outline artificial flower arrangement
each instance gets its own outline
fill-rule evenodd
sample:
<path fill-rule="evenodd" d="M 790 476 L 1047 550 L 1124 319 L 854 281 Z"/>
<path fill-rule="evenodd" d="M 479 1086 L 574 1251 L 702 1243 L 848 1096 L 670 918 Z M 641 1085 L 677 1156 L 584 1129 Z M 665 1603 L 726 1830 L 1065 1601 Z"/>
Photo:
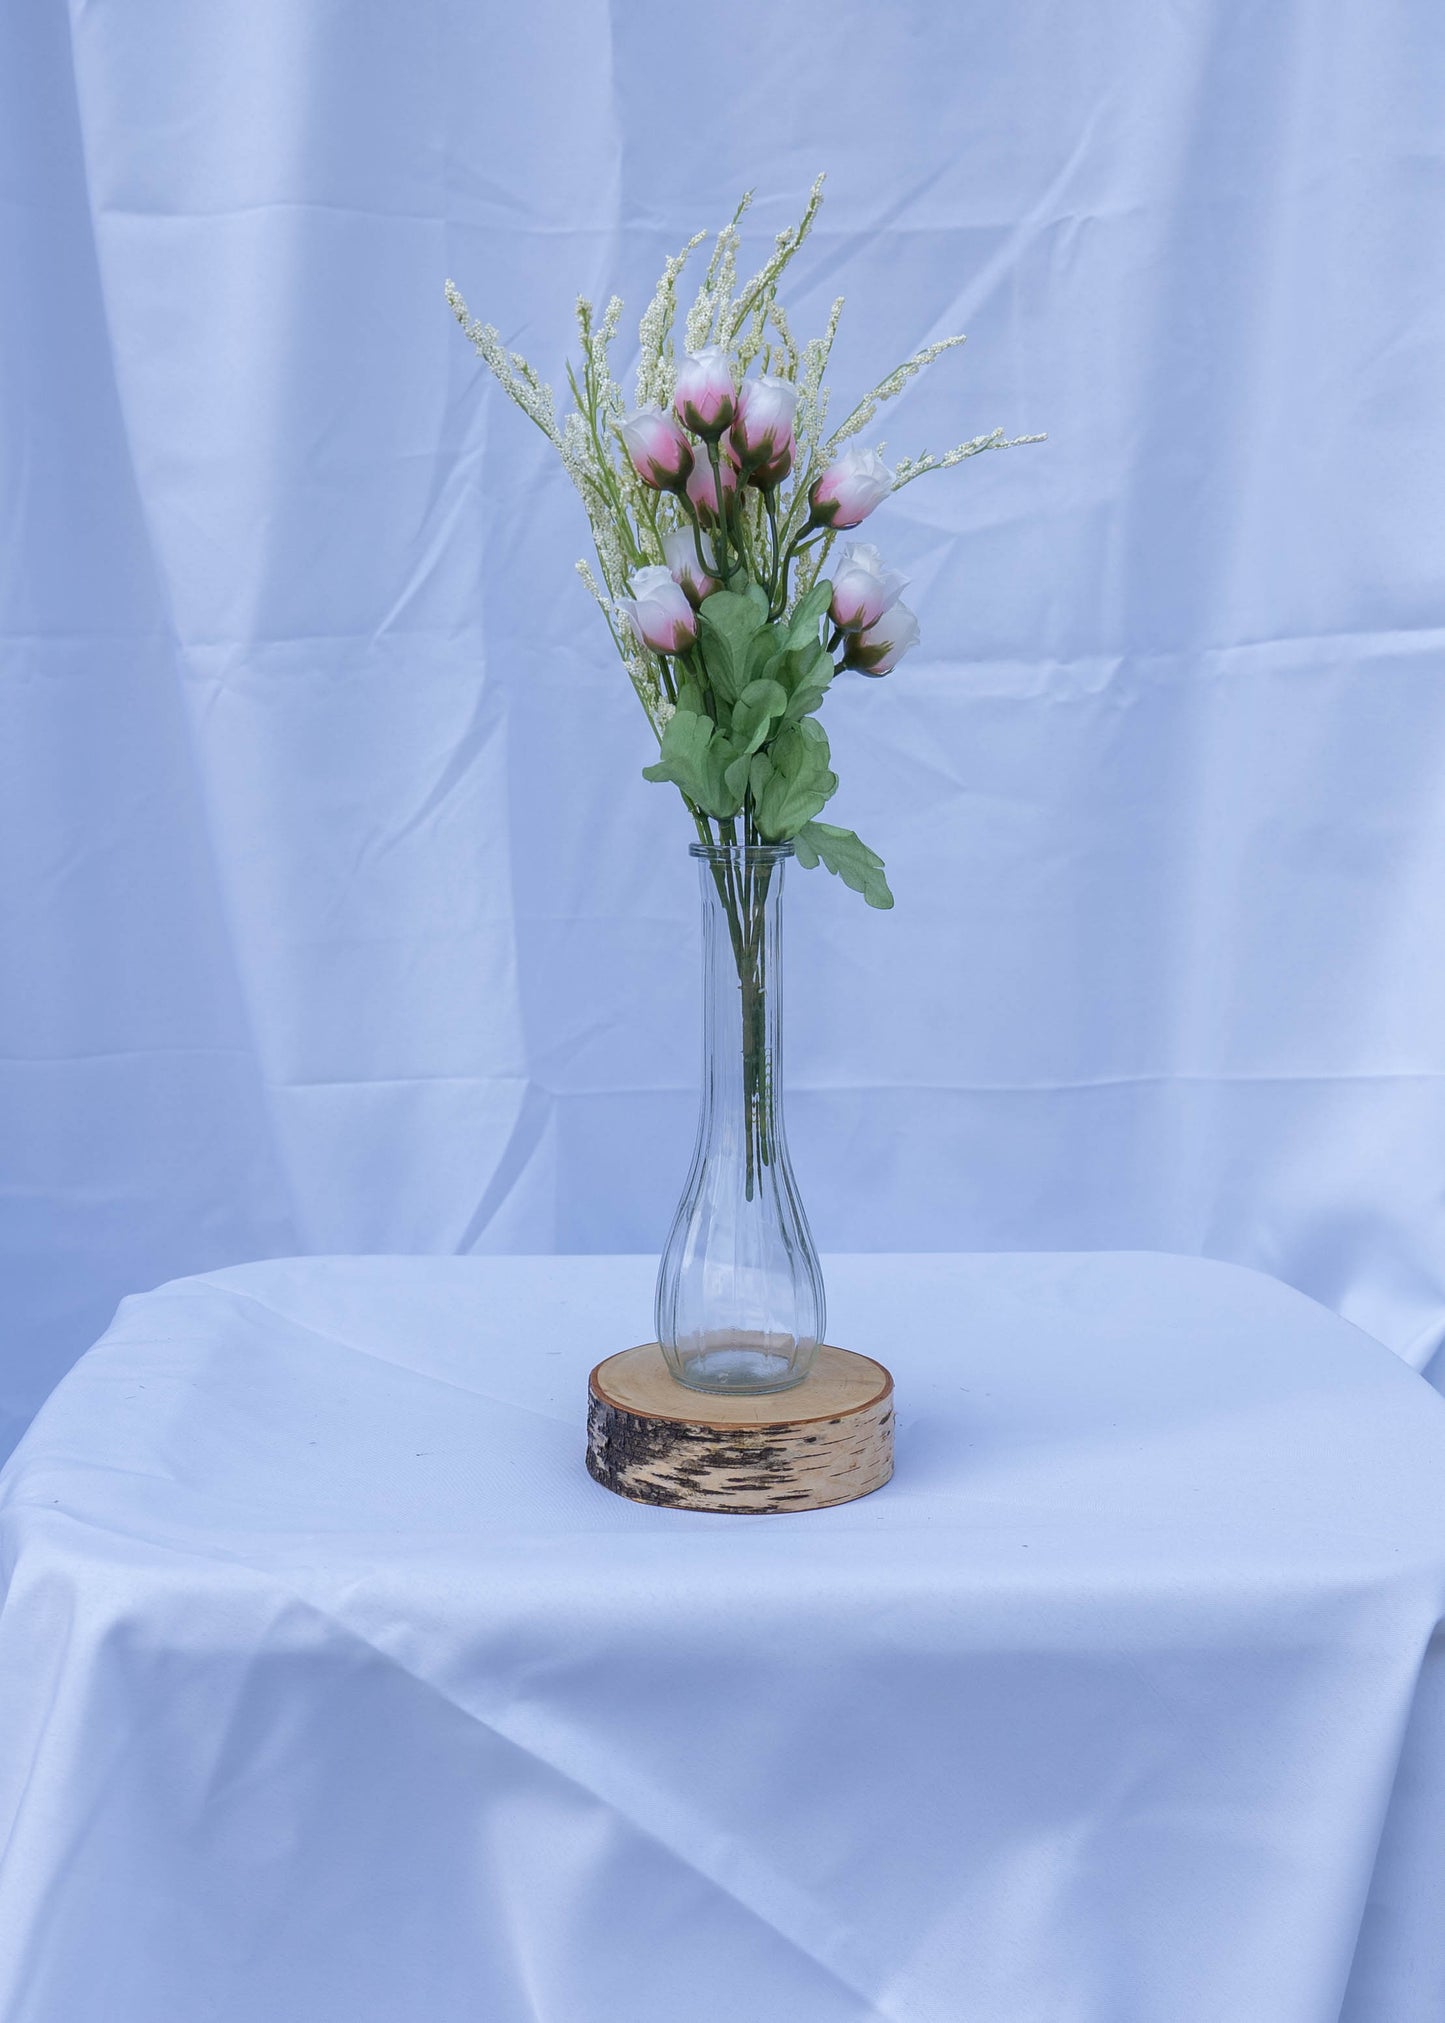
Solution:
<path fill-rule="evenodd" d="M 823 334 L 798 347 L 776 291 L 808 234 L 822 199 L 820 175 L 799 224 L 778 234 L 771 257 L 741 287 L 736 276 L 746 195 L 720 234 L 684 325 L 684 359 L 676 353 L 677 282 L 702 233 L 667 263 L 640 326 L 635 402 L 629 412 L 609 357 L 624 306 L 614 295 L 598 322 L 587 299 L 577 302 L 581 363 L 567 372 L 575 408 L 559 423 L 553 392 L 520 354 L 508 352 L 494 327 L 476 323 L 452 281 L 446 296 L 465 333 L 506 392 L 553 443 L 589 514 L 601 580 L 586 561 L 576 566 L 597 601 L 661 749 L 643 777 L 676 785 L 705 843 L 789 843 L 801 866 L 825 865 L 877 908 L 893 905 L 881 858 L 851 831 L 817 819 L 839 785 L 818 712 L 839 672 L 882 678 L 919 639 L 918 619 L 900 599 L 907 582 L 865 541 L 832 548 L 904 484 L 992 449 L 1014 446 L 999 428 L 947 451 L 885 464 L 882 451 L 854 444 L 881 407 L 962 336 L 929 343 L 883 379 L 829 432 L 826 369 L 844 301 L 835 300 Z"/>
<path fill-rule="evenodd" d="M 825 374 L 843 303 L 835 301 L 823 333 L 799 348 L 776 291 L 811 227 L 822 197 L 819 177 L 803 215 L 749 281 L 737 279 L 744 200 L 717 238 L 677 346 L 678 280 L 702 233 L 668 261 L 641 323 L 635 400 L 630 412 L 610 361 L 623 307 L 615 296 L 599 319 L 579 300 L 580 363 L 568 373 L 574 408 L 559 422 L 553 392 L 492 326 L 476 323 L 451 281 L 446 295 L 464 331 L 507 393 L 555 445 L 591 520 L 599 573 L 579 562 L 660 747 L 644 777 L 677 786 L 697 830 L 704 922 L 704 1087 L 695 1157 L 659 1267 L 656 1338 L 675 1378 L 699 1391 L 758 1393 L 787 1389 L 806 1378 L 826 1326 L 822 1274 L 789 1162 L 782 1115 L 778 911 L 784 859 L 828 867 L 876 908 L 893 905 L 881 857 L 850 830 L 819 819 L 838 785 L 819 711 L 840 673 L 884 677 L 918 638 L 917 620 L 900 598 L 906 582 L 868 542 L 835 543 L 916 478 L 1008 444 L 1001 430 L 888 467 L 882 449 L 856 443 L 880 407 L 961 337 L 927 344 L 872 388 L 830 432 Z"/>

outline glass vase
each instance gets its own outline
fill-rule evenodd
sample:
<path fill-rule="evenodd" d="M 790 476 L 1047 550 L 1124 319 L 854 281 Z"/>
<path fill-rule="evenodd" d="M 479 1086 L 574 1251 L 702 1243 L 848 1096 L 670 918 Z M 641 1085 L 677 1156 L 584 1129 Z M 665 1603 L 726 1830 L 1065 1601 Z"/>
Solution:
<path fill-rule="evenodd" d="M 818 1258 L 792 1173 L 784 1128 L 781 1059 L 780 901 L 790 844 L 692 845 L 700 870 L 703 934 L 703 1078 L 698 1132 L 692 1165 L 661 1260 L 656 1295 L 656 1331 L 671 1372 L 681 1383 L 699 1391 L 754 1395 L 786 1390 L 805 1379 L 826 1325 L 824 1291 Z"/>

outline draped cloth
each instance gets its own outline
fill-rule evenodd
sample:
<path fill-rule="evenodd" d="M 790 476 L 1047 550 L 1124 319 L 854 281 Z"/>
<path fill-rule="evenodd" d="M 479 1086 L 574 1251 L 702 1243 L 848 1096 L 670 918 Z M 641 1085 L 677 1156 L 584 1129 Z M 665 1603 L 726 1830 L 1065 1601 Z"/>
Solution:
<path fill-rule="evenodd" d="M 586 1369 L 646 1326 L 652 1261 L 632 1257 L 298 1260 L 226 1270 L 134 1299 L 46 1405 L 0 1481 L 0 1848 L 0 2011 L 9 2023 L 318 2023 L 478 2016 L 497 2023 L 1349 2023 L 1436 2023 L 1445 2009 L 1445 1402 L 1392 1354 L 1292 1290 L 1244 1269 L 1180 1257 L 1103 1255 L 831 1259 L 832 1338 L 883 1357 L 897 1377 L 897 1475 L 875 1495 L 828 1511 L 746 1519 L 650 1509 L 608 1495 L 582 1467 Z"/>

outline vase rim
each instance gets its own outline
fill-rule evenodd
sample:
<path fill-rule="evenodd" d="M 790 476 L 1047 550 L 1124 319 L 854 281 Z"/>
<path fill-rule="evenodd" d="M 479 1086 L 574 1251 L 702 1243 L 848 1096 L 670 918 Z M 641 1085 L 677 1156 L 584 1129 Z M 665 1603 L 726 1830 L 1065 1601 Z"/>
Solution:
<path fill-rule="evenodd" d="M 689 854 L 695 858 L 710 862 L 728 861 L 739 858 L 750 858 L 770 863 L 790 858 L 795 854 L 793 842 L 761 843 L 704 844 L 698 840 L 689 844 Z"/>

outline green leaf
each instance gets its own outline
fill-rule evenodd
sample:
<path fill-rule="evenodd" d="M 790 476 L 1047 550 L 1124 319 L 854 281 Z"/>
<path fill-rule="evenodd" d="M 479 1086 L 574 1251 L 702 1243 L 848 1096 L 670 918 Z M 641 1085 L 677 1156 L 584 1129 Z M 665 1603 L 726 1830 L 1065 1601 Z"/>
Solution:
<path fill-rule="evenodd" d="M 706 717 L 708 712 L 702 689 L 689 677 L 683 676 L 678 683 L 676 705 L 678 711 Z"/>
<path fill-rule="evenodd" d="M 828 742 L 822 727 L 810 718 L 800 724 L 783 726 L 766 752 L 754 759 L 750 782 L 759 830 L 770 841 L 786 840 L 794 835 L 821 810 L 838 786 L 837 776 L 830 771 Z M 760 772 L 758 758 L 766 759 L 767 772 Z"/>
<path fill-rule="evenodd" d="M 831 657 L 819 643 L 812 642 L 792 647 L 776 661 L 769 673 L 788 690 L 789 703 L 785 719 L 796 723 L 819 707 L 836 672 Z"/>
<path fill-rule="evenodd" d="M 735 798 L 739 807 L 749 784 L 752 757 L 747 751 L 727 763 L 723 775 L 724 785 L 729 796 Z"/>
<path fill-rule="evenodd" d="M 770 677 L 780 682 L 791 695 L 800 685 L 822 679 L 831 679 L 833 671 L 832 659 L 821 646 L 815 642 L 788 648 L 769 669 Z"/>
<path fill-rule="evenodd" d="M 708 749 L 708 783 L 710 800 L 706 812 L 722 819 L 730 818 L 740 811 L 746 787 L 746 771 L 739 771 L 739 762 L 747 759 L 747 754 L 738 752 L 735 745 L 719 730 Z"/>
<path fill-rule="evenodd" d="M 816 642 L 819 622 L 828 608 L 832 593 L 831 583 L 825 579 L 815 583 L 796 607 L 788 623 L 790 638 L 795 644 L 810 638 Z"/>
<path fill-rule="evenodd" d="M 707 751 L 715 732 L 715 726 L 707 716 L 678 708 L 664 726 L 659 759 L 644 770 L 643 777 L 651 782 L 676 784 L 690 799 L 702 805 L 707 798 Z"/>
<path fill-rule="evenodd" d="M 767 740 L 774 720 L 781 717 L 790 704 L 788 694 L 776 681 L 764 679 L 750 682 L 733 706 L 731 725 L 732 740 L 749 756 Z"/>
<path fill-rule="evenodd" d="M 838 783 L 836 775 L 825 768 L 790 781 L 775 772 L 757 809 L 757 823 L 760 831 L 768 841 L 783 841 L 795 836 L 826 804 L 836 790 Z"/>
<path fill-rule="evenodd" d="M 818 709 L 825 697 L 834 675 L 834 666 L 829 656 L 820 650 L 818 660 L 814 663 L 812 671 L 795 685 L 789 697 L 784 720 L 797 724 Z"/>
<path fill-rule="evenodd" d="M 764 678 L 776 678 L 776 666 L 787 645 L 787 636 L 782 626 L 765 626 L 755 634 L 748 647 L 745 665 L 745 686 Z"/>
<path fill-rule="evenodd" d="M 828 870 L 839 876 L 850 889 L 860 892 L 870 906 L 885 910 L 893 906 L 894 900 L 886 880 L 883 860 L 850 830 L 810 819 L 793 839 L 797 861 L 805 868 L 814 868 L 821 861 Z"/>
<path fill-rule="evenodd" d="M 747 684 L 749 646 L 766 621 L 766 602 L 760 607 L 751 595 L 719 590 L 704 599 L 699 609 L 700 637 L 710 683 L 720 701 L 730 707 Z"/>
<path fill-rule="evenodd" d="M 789 700 L 786 716 L 787 721 L 796 723 L 801 721 L 819 708 L 825 698 L 829 684 L 825 682 L 821 684 L 809 684 L 801 686 Z"/>
<path fill-rule="evenodd" d="M 742 801 L 742 787 L 735 792 L 728 786 L 727 775 L 737 754 L 731 743 L 707 717 L 677 709 L 664 727 L 659 761 L 644 769 L 644 778 L 655 783 L 673 783 L 703 812 L 723 820 L 737 813 Z"/>

